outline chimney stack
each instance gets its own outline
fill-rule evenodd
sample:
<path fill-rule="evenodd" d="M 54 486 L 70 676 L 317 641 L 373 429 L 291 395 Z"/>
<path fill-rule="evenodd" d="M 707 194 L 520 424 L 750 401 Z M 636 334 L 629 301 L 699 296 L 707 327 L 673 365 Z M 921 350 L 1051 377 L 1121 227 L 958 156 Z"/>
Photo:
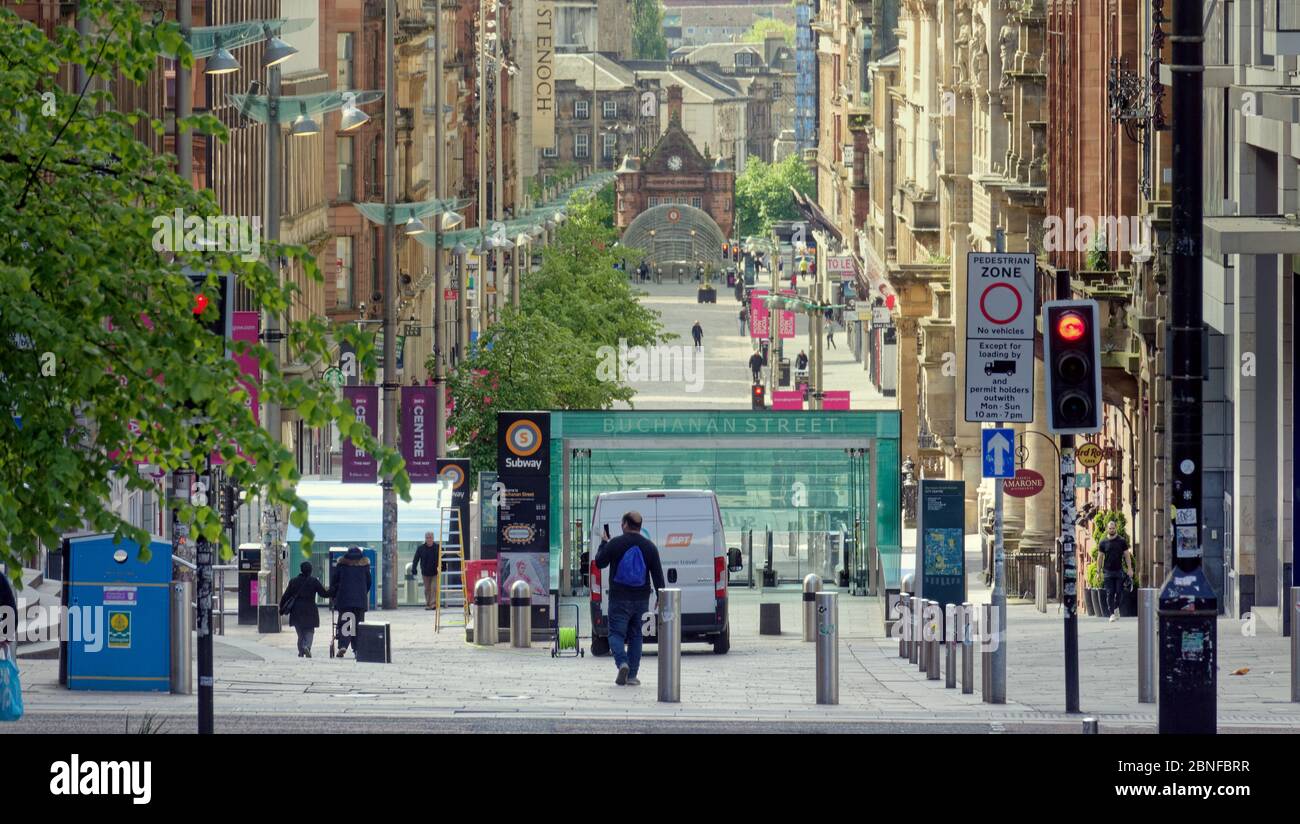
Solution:
<path fill-rule="evenodd" d="M 681 85 L 670 85 L 667 90 L 667 98 L 669 117 L 669 125 L 676 125 L 680 128 L 682 123 L 682 105 L 683 91 Z"/>

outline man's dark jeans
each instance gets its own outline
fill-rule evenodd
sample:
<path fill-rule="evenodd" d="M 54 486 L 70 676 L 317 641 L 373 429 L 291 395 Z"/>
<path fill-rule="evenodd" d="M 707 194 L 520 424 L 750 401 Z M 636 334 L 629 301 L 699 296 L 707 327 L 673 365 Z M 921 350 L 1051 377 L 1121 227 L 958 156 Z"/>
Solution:
<path fill-rule="evenodd" d="M 648 595 L 630 597 L 622 596 L 610 598 L 608 611 L 610 647 L 617 667 L 622 667 L 625 663 L 629 668 L 629 677 L 636 678 L 638 671 L 642 653 L 643 640 L 641 628 L 643 615 L 648 611 Z"/>
<path fill-rule="evenodd" d="M 1119 609 L 1120 601 L 1122 597 L 1122 586 L 1125 574 L 1121 571 L 1106 571 L 1104 575 L 1102 596 L 1104 616 L 1109 616 Z"/>
<path fill-rule="evenodd" d="M 337 649 L 339 658 L 351 646 L 355 647 L 355 637 L 358 631 L 359 624 L 365 621 L 366 610 L 362 608 L 339 608 L 337 615 L 336 629 Z"/>

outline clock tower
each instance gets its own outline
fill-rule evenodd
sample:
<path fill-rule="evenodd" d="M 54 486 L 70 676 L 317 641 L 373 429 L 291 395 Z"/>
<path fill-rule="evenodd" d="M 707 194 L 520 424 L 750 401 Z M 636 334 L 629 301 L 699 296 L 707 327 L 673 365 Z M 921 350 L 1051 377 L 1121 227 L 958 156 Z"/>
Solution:
<path fill-rule="evenodd" d="M 667 87 L 668 127 L 653 148 L 639 158 L 627 157 L 617 173 L 615 218 L 618 228 L 627 228 L 636 217 L 648 209 L 663 205 L 687 206 L 702 210 L 715 222 L 725 237 L 729 237 L 734 223 L 734 193 L 735 173 L 725 161 L 702 154 L 683 127 L 683 88 L 677 84 Z"/>

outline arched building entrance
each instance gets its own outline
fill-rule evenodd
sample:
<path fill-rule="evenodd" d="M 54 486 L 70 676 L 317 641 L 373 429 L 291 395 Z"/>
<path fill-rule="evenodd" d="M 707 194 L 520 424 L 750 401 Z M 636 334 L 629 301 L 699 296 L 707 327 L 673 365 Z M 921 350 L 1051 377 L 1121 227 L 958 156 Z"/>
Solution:
<path fill-rule="evenodd" d="M 700 264 L 715 271 L 722 262 L 722 244 L 726 238 L 719 226 L 709 214 L 701 209 L 681 204 L 667 204 L 649 208 L 636 217 L 624 232 L 621 242 L 624 246 L 645 249 L 647 261 L 651 267 L 661 267 L 664 277 L 673 277 L 681 270 L 691 276 Z"/>

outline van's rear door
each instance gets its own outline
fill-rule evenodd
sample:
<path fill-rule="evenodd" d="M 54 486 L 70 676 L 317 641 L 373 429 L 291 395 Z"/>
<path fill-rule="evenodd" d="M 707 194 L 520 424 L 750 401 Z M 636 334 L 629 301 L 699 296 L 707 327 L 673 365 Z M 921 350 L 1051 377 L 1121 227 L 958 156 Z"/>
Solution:
<path fill-rule="evenodd" d="M 714 526 L 715 520 L 713 499 L 708 496 L 669 496 L 656 499 L 656 528 L 652 538 L 659 548 L 666 586 L 682 589 L 682 611 L 686 614 L 713 614 L 716 608 L 714 582 Z"/>

